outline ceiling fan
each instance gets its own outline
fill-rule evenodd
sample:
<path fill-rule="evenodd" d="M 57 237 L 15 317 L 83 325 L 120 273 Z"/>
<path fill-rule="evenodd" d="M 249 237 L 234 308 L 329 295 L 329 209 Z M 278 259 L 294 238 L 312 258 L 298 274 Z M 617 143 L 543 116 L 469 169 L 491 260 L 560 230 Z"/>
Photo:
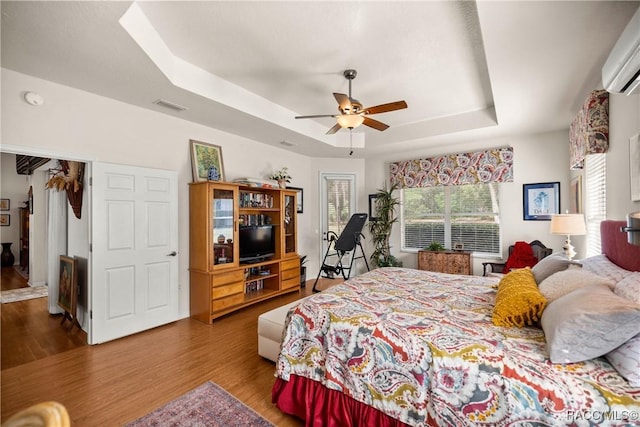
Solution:
<path fill-rule="evenodd" d="M 339 114 L 310 115 L 302 116 L 296 116 L 295 119 L 301 119 L 325 117 L 333 117 L 337 119 L 337 123 L 325 133 L 328 134 L 333 134 L 342 128 L 346 128 L 353 129 L 363 124 L 377 130 L 382 131 L 386 130 L 390 126 L 367 116 L 371 115 L 393 111 L 407 108 L 407 104 L 404 100 L 363 108 L 361 102 L 351 97 L 351 82 L 357 75 L 357 71 L 353 69 L 348 69 L 343 72 L 344 77 L 349 81 L 349 94 L 333 93 L 338 105 Z"/>

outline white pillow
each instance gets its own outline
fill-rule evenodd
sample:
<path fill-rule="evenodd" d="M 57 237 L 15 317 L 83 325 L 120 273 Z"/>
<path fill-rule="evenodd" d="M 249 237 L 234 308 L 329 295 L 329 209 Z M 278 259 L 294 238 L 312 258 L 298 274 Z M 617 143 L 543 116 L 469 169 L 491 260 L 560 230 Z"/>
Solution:
<path fill-rule="evenodd" d="M 640 333 L 619 347 L 607 354 L 606 358 L 611 364 L 620 374 L 622 376 L 626 378 L 629 384 L 633 387 L 640 387 Z"/>
<path fill-rule="evenodd" d="M 632 272 L 626 277 L 620 281 L 615 285 L 614 292 L 618 295 L 624 298 L 635 302 L 640 304 L 640 272 Z"/>
<path fill-rule="evenodd" d="M 539 289 L 546 299 L 550 302 L 567 294 L 576 289 L 593 284 L 598 284 L 602 283 L 608 285 L 612 290 L 616 284 L 609 279 L 597 275 L 591 272 L 582 270 L 571 265 L 568 269 L 553 274 L 544 280 L 539 285 Z"/>
<path fill-rule="evenodd" d="M 609 260 L 604 254 L 589 257 L 581 260 L 580 262 L 585 270 L 590 271 L 601 276 L 606 277 L 617 283 L 629 275 L 629 271 L 618 266 Z"/>
<path fill-rule="evenodd" d="M 541 324 L 544 331 L 551 363 L 574 363 L 606 355 L 619 347 L 640 333 L 640 305 L 627 300 L 614 294 L 610 287 L 604 284 L 595 284 L 579 288 L 548 304 L 542 315 Z"/>

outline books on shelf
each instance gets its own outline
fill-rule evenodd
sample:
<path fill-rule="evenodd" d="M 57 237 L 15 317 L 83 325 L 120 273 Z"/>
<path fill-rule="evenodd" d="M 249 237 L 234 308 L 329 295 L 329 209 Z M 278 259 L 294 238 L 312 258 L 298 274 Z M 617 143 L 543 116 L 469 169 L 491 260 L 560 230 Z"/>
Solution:
<path fill-rule="evenodd" d="M 245 283 L 245 293 L 253 292 L 264 289 L 264 281 L 261 279 L 257 280 L 256 280 Z"/>
<path fill-rule="evenodd" d="M 274 200 L 273 195 L 269 194 L 248 192 L 240 192 L 239 203 L 241 208 L 274 208 Z"/>

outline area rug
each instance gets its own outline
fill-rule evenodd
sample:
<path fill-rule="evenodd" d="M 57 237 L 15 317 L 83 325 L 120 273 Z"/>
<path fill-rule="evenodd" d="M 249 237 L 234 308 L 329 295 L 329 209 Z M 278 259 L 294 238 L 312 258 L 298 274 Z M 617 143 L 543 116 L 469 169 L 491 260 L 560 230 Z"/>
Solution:
<path fill-rule="evenodd" d="M 9 303 L 31 299 L 45 297 L 48 295 L 48 287 L 43 285 L 44 286 L 27 287 L 10 290 L 2 291 L 0 293 L 0 303 Z"/>
<path fill-rule="evenodd" d="M 216 427 L 241 426 L 273 426 L 273 424 L 263 418 L 253 410 L 212 382 L 207 382 L 148 414 L 126 425 L 126 427 Z"/>

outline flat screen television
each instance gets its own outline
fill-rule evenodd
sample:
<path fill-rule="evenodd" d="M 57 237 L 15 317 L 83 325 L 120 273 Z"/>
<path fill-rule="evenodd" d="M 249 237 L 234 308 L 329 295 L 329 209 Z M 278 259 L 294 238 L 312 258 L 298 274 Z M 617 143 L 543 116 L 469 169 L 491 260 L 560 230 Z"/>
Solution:
<path fill-rule="evenodd" d="M 240 256 L 239 261 L 242 263 L 252 263 L 259 262 L 275 255 L 275 237 L 273 225 L 261 225 L 257 226 L 241 226 L 239 230 L 239 248 Z"/>

